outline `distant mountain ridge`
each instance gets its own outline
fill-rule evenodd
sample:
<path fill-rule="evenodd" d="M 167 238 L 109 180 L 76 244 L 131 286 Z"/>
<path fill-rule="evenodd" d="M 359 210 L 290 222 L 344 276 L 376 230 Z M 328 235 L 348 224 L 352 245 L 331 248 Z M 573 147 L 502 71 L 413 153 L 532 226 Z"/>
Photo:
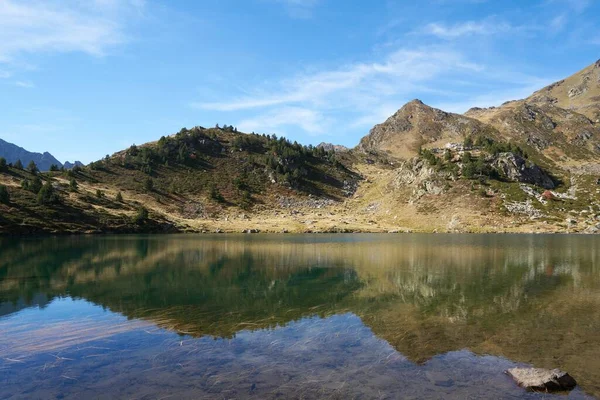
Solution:
<path fill-rule="evenodd" d="M 52 165 L 56 165 L 58 168 L 63 167 L 67 169 L 71 169 L 75 166 L 83 166 L 83 162 L 77 161 L 73 163 L 67 161 L 63 164 L 48 152 L 41 153 L 35 152 L 31 152 L 21 147 L 6 141 L 0 138 L 0 156 L 6 159 L 8 163 L 14 163 L 19 159 L 25 167 L 30 161 L 34 161 L 40 171 L 48 171 Z"/>

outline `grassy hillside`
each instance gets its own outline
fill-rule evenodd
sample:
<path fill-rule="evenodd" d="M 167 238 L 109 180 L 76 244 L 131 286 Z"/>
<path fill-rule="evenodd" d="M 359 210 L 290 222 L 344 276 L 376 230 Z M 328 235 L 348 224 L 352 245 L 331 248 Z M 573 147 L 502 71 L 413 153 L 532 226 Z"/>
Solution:
<path fill-rule="evenodd" d="M 0 232 L 141 232 L 201 230 L 194 222 L 200 219 L 213 219 L 228 213 L 245 213 L 271 207 L 278 199 L 292 199 L 317 198 L 337 202 L 351 194 L 359 177 L 344 166 L 350 156 L 338 156 L 321 148 L 307 147 L 271 136 L 238 133 L 233 127 L 207 129 L 195 127 L 141 146 L 134 146 L 82 168 L 44 173 L 34 173 L 10 166 L 0 173 L 0 184 L 6 187 L 10 200 L 0 205 Z M 43 201 L 38 193 L 44 184 L 50 186 L 53 193 L 49 201 Z"/>

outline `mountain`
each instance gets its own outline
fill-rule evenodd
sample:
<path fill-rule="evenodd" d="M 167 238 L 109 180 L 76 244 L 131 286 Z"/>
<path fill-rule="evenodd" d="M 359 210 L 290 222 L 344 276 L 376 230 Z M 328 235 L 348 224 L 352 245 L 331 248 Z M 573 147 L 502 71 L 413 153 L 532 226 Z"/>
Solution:
<path fill-rule="evenodd" d="M 66 169 L 71 169 L 75 167 L 75 166 L 82 167 L 85 165 L 82 162 L 78 161 L 76 161 L 72 163 L 68 161 L 66 161 L 63 166 Z"/>
<path fill-rule="evenodd" d="M 487 125 L 477 120 L 462 115 L 445 112 L 431 107 L 417 99 L 408 103 L 383 123 L 377 125 L 360 141 L 359 148 L 364 151 L 373 151 L 386 152 L 398 158 L 409 158 L 417 156 L 421 147 L 442 147 L 447 143 L 462 142 L 466 136 L 478 134 L 496 136 L 497 132 Z"/>
<path fill-rule="evenodd" d="M 551 104 L 561 108 L 576 112 L 585 116 L 595 123 L 600 123 L 600 59 L 593 64 L 565 79 L 552 84 L 536 92 L 525 100 L 529 103 L 539 104 Z"/>
<path fill-rule="evenodd" d="M 416 99 L 406 104 L 384 122 L 373 127 L 354 150 L 326 143 L 308 147 L 269 135 L 245 134 L 232 127 L 213 128 L 193 127 L 139 146 L 133 146 L 81 168 L 33 175 L 27 171 L 10 168 L 0 171 L 0 233 L 81 232 L 358 232 L 600 232 L 600 125 L 597 121 L 599 62 L 522 100 L 511 101 L 496 107 L 471 109 L 463 115 L 438 110 Z"/>
<path fill-rule="evenodd" d="M 42 153 L 30 152 L 18 146 L 0 139 L 0 156 L 6 159 L 8 163 L 15 163 L 17 160 L 21 160 L 22 164 L 26 166 L 30 161 L 34 161 L 40 171 L 48 171 L 53 164 L 61 168 L 62 164 L 53 156 L 47 152 Z"/>

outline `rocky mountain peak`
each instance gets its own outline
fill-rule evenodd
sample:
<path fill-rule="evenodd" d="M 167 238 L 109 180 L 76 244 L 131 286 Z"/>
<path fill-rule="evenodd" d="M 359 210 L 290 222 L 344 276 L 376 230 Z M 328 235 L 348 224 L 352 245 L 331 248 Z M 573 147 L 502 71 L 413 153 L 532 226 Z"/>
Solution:
<path fill-rule="evenodd" d="M 360 142 L 359 149 L 366 151 L 380 151 L 387 152 L 396 157 L 406 159 L 416 156 L 420 147 L 442 147 L 449 142 L 460 142 L 467 136 L 484 130 L 484 125 L 477 120 L 461 115 L 445 112 L 427 105 L 420 100 L 416 99 L 407 103 L 383 123 L 375 126 Z"/>

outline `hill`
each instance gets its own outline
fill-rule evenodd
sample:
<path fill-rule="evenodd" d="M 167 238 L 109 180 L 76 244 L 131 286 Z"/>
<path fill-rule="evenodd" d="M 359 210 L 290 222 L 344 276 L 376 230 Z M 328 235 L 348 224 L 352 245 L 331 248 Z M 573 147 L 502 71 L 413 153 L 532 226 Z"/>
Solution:
<path fill-rule="evenodd" d="M 565 79 L 552 84 L 536 92 L 525 101 L 539 105 L 546 104 L 551 104 L 564 109 L 576 112 L 585 116 L 595 123 L 600 123 L 600 59 L 593 64 Z"/>
<path fill-rule="evenodd" d="M 271 212 L 275 204 L 280 208 L 290 208 L 297 204 L 328 204 L 341 201 L 353 192 L 360 177 L 348 169 L 338 160 L 342 157 L 321 148 L 304 146 L 273 136 L 237 133 L 232 127 L 207 129 L 195 127 L 144 145 L 134 146 L 82 168 L 77 166 L 71 170 L 37 174 L 11 167 L 0 175 L 0 183 L 7 187 L 10 200 L 1 206 L 0 232 L 32 233 L 37 232 L 95 232 L 198 231 L 220 219 L 247 219 L 249 213 Z M 38 193 L 42 185 L 48 185 L 54 196 L 50 201 L 43 201 Z"/>
<path fill-rule="evenodd" d="M 0 233 L 131 232 L 396 232 L 408 231 L 445 232 L 600 232 L 600 124 L 590 118 L 596 104 L 594 77 L 599 68 L 596 63 L 570 78 L 537 92 L 527 99 L 508 102 L 498 107 L 472 109 L 463 115 L 445 112 L 413 99 L 384 122 L 375 126 L 354 150 L 327 144 L 304 146 L 275 136 L 239 133 L 233 126 L 186 129 L 153 142 L 131 147 L 84 167 L 38 174 L 8 166 L 0 175 Z M 587 84 L 577 96 L 577 107 L 562 108 L 560 93 L 572 91 L 579 81 Z M 546 101 L 552 93 L 558 100 Z"/>
<path fill-rule="evenodd" d="M 383 123 L 375 126 L 360 142 L 359 149 L 369 152 L 385 152 L 395 157 L 402 158 L 410 158 L 418 155 L 420 147 L 441 147 L 450 142 L 462 142 L 465 137 L 472 135 L 487 135 L 496 136 L 496 131 L 485 124 L 471 118 L 462 115 L 450 113 L 431 107 L 416 99 L 405 105 Z"/>

